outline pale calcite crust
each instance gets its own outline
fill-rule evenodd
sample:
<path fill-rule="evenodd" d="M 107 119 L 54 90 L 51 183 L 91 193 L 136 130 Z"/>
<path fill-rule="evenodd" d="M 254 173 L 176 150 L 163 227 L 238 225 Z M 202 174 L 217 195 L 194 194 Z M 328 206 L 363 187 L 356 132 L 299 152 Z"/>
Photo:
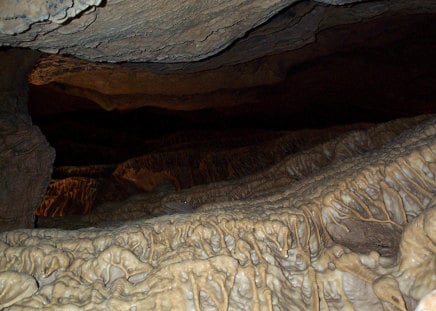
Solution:
<path fill-rule="evenodd" d="M 421 299 L 432 290 L 436 289 L 436 206 L 419 215 L 405 230 L 400 246 L 400 271 L 399 278 L 401 281 L 402 291 L 406 293 L 417 300 Z"/>
<path fill-rule="evenodd" d="M 422 298 L 415 311 L 432 311 L 436 309 L 436 290 L 434 290 Z"/>
<path fill-rule="evenodd" d="M 351 310 L 407 310 L 409 304 L 431 290 L 431 281 L 415 287 L 412 269 L 422 275 L 435 273 L 425 260 L 410 260 L 413 252 L 425 259 L 434 258 L 434 229 L 436 180 L 436 120 L 433 116 L 376 149 L 330 165 L 306 179 L 275 192 L 267 192 L 263 196 L 222 204 L 215 203 L 216 209 L 199 207 L 194 213 L 169 215 L 147 220 L 140 220 L 117 227 L 79 229 L 75 231 L 57 230 L 20 230 L 2 233 L 0 237 L 0 273 L 16 273 L 38 281 L 39 290 L 14 302 L 10 310 L 24 310 L 32 308 L 52 310 Z M 343 237 L 343 230 L 363 242 L 368 239 L 375 242 L 362 248 Z M 6 289 L 5 296 L 14 296 L 13 291 Z M 399 242 L 400 259 L 396 257 Z M 8 282 L 16 282 L 13 274 Z M 398 237 L 400 241 L 386 241 Z M 1 305 L 9 300 L 0 300 Z"/>
<path fill-rule="evenodd" d="M 28 297 L 33 295 L 38 289 L 36 281 L 33 277 L 27 274 L 8 271 L 9 272 L 0 272 L 0 309 L 8 307 Z"/>

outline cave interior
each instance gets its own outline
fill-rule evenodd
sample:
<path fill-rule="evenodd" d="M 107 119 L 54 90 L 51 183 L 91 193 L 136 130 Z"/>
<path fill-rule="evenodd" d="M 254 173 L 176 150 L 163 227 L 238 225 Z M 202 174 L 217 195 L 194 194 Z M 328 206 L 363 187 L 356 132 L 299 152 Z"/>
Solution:
<path fill-rule="evenodd" d="M 209 171 L 223 171 L 207 177 L 200 172 L 200 159 L 193 160 L 188 157 L 206 157 L 213 152 L 221 152 L 224 157 L 229 157 L 235 149 L 260 144 L 280 136 L 289 131 L 330 128 L 341 125 L 370 124 L 435 112 L 435 66 L 434 47 L 435 43 L 434 16 L 430 14 L 408 15 L 395 14 L 372 18 L 363 22 L 330 27 L 316 33 L 314 40 L 292 50 L 255 49 L 251 54 L 244 49 L 252 45 L 277 44 L 270 40 L 284 40 L 279 37 L 271 39 L 271 28 L 278 27 L 284 33 L 289 25 L 283 23 L 299 11 L 292 6 L 283 10 L 263 24 L 251 30 L 216 55 L 194 62 L 162 63 L 145 62 L 95 63 L 68 55 L 42 54 L 29 75 L 29 92 L 28 109 L 33 121 L 40 129 L 56 152 L 52 183 L 67 178 L 90 178 L 99 180 L 95 194 L 84 200 L 78 193 L 71 195 L 59 193 L 68 190 L 68 186 L 53 186 L 46 195 L 70 202 L 43 204 L 37 210 L 37 216 L 61 216 L 87 213 L 95 206 L 109 200 L 122 200 L 133 194 L 153 190 L 157 184 L 143 186 L 129 178 L 123 179 L 119 197 L 102 193 L 115 190 L 107 184 L 120 184 L 120 180 L 112 177 L 118 164 L 146 155 L 154 159 L 155 167 L 147 167 L 151 171 L 167 172 L 174 179 L 172 183 L 176 190 L 200 184 L 241 177 L 256 170 L 229 171 L 228 167 L 211 167 Z M 173 161 L 192 167 L 174 168 L 174 162 L 165 167 L 165 161 Z M 178 156 L 165 160 L 165 153 L 178 151 Z M 302 2 L 300 10 L 309 10 L 307 2 Z M 271 165 L 272 161 L 266 161 L 258 170 Z M 190 173 L 173 173 L 179 169 Z M 222 165 L 212 161 L 206 165 Z"/>
<path fill-rule="evenodd" d="M 413 310 L 424 296 L 436 288 L 435 269 L 435 200 L 436 26 L 436 5 L 431 1 L 265 1 L 264 6 L 244 7 L 211 9 L 204 4 L 204 16 L 219 14 L 217 20 L 192 13 L 186 3 L 145 14 L 136 4 L 126 5 L 125 16 L 117 11 L 121 2 L 85 1 L 75 3 L 80 9 L 37 16 L 39 11 L 31 9 L 13 19 L 6 3 L 0 19 L 0 253 L 47 257 L 44 267 L 22 264 L 18 255 L 0 256 L 0 308 L 11 306 L 54 309 L 71 305 L 82 308 L 141 310 L 141 306 L 209 310 L 285 310 L 291 303 L 294 309 L 365 310 Z M 80 293 L 67 299 L 55 290 L 62 277 Z M 171 298 L 158 286 L 181 289 Z M 416 266 L 411 265 L 413 254 L 422 254 Z M 308 237 L 305 246 L 298 241 L 305 233 Z M 108 27 L 112 16 L 119 27 Z M 190 272 L 189 282 L 179 271 Z M 172 22 L 173 13 L 184 22 Z M 98 288 L 97 298 L 87 294 Z M 357 187 L 349 193 L 344 184 Z M 16 291 L 18 281 L 24 291 Z M 137 239 L 137 228 L 144 235 Z M 357 210 L 342 212 L 351 206 Z M 89 244 L 78 242 L 89 238 Z"/>

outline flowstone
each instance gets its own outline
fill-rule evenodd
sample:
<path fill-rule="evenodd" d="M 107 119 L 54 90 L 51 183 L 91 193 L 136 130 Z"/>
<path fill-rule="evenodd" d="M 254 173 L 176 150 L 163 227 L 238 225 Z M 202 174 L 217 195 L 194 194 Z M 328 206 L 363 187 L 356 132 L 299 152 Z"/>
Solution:
<path fill-rule="evenodd" d="M 230 202 L 219 202 L 199 206 L 191 213 L 169 215 L 102 228 L 88 228 L 72 231 L 48 229 L 11 231 L 0 234 L 0 272 L 2 291 L 0 304 L 12 310 L 24 310 L 32 308 L 82 310 L 347 310 L 412 310 L 420 299 L 436 287 L 434 264 L 435 251 L 436 183 L 436 120 L 434 115 L 420 118 L 420 123 L 373 149 L 335 162 L 288 186 L 271 189 L 259 196 Z M 21 280 L 27 290 L 16 295 L 14 284 Z M 374 240 L 361 248 L 353 241 Z M 346 239 L 340 230 L 348 232 Z M 425 282 L 416 281 L 425 276 Z"/>

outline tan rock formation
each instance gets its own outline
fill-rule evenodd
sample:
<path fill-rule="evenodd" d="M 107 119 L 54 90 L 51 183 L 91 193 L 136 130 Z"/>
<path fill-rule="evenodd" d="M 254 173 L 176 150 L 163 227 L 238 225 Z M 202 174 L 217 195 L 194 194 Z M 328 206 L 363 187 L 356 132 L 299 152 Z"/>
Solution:
<path fill-rule="evenodd" d="M 56 217 L 73 214 L 82 215 L 90 213 L 97 206 L 104 203 L 124 200 L 132 195 L 144 192 L 172 192 L 198 185 L 239 178 L 261 171 L 291 154 L 311 147 L 347 131 L 368 128 L 370 124 L 356 124 L 317 130 L 283 131 L 240 130 L 214 131 L 192 131 L 170 135 L 157 141 L 143 142 L 147 147 L 154 150 L 150 153 L 115 165 L 73 166 L 57 167 L 54 172 L 55 176 L 47 191 L 43 202 L 36 212 L 40 222 L 45 222 L 42 217 Z M 120 210 L 114 213 L 125 219 L 129 214 L 122 215 Z"/>
<path fill-rule="evenodd" d="M 122 196 L 115 199 L 100 200 L 103 204 L 95 206 L 88 215 L 64 218 L 54 218 L 38 217 L 38 226 L 42 227 L 69 228 L 78 228 L 122 220 L 132 220 L 143 217 L 153 217 L 175 212 L 190 212 L 201 206 L 203 210 L 209 209 L 214 210 L 216 201 L 221 205 L 226 204 L 231 208 L 236 200 L 255 198 L 281 191 L 286 187 L 311 176 L 320 170 L 350 158 L 378 148 L 395 138 L 403 131 L 418 124 L 428 117 L 423 116 L 410 119 L 402 119 L 375 126 L 366 130 L 360 129 L 357 125 L 348 132 L 333 139 L 335 131 L 339 131 L 338 127 L 330 129 L 331 133 L 325 133 L 317 137 L 308 138 L 305 142 L 299 140 L 310 133 L 317 133 L 317 131 L 299 131 L 283 137 L 271 145 L 278 150 L 284 145 L 284 154 L 294 150 L 295 144 L 300 145 L 302 150 L 297 149 L 284 158 L 278 157 L 278 163 L 247 176 L 220 182 L 213 182 L 207 178 L 199 178 L 206 183 L 174 193 L 175 187 L 165 190 L 163 185 L 153 193 L 140 194 L 129 198 L 122 202 L 109 202 L 122 200 Z M 372 245 L 373 241 L 354 241 L 351 236 L 347 243 L 352 243 L 357 247 L 365 248 L 365 243 Z M 192 180 L 191 174 L 179 174 L 180 184 L 185 185 Z M 254 154 L 246 160 L 253 162 L 263 160 Z M 141 168 L 141 163 L 135 160 L 131 163 L 134 163 L 137 171 Z M 324 143 L 320 143 L 331 134 L 332 138 Z M 341 236 L 346 237 L 346 233 L 337 232 L 337 237 Z M 120 171 L 125 170 L 125 164 L 121 164 Z M 134 168 L 128 168 L 128 172 L 133 172 Z M 309 146 L 318 141 L 319 143 L 309 148 Z M 266 155 L 265 159 L 273 159 Z M 148 163 L 142 163 L 146 168 Z M 261 164 L 256 163 L 255 167 Z"/>
<path fill-rule="evenodd" d="M 434 288 L 434 267 L 425 262 L 434 258 L 435 173 L 436 119 L 423 117 L 421 123 L 364 153 L 351 155 L 318 170 L 308 177 L 287 187 L 280 187 L 250 199 L 200 206 L 190 214 L 175 214 L 147 220 L 140 220 L 116 227 L 82 229 L 75 231 L 49 230 L 21 230 L 0 234 L 0 269 L 2 273 L 18 273 L 16 277 L 34 278 L 39 284 L 38 292 L 15 299 L 11 284 L 17 279 L 11 274 L 4 286 L 7 291 L 1 303 L 19 308 L 29 307 L 51 309 L 68 308 L 127 309 L 193 309 L 254 310 L 285 309 L 294 310 L 321 309 L 340 310 L 353 308 L 359 310 L 412 309 L 418 300 Z M 350 243 L 339 230 L 344 230 L 356 240 L 364 238 L 375 242 L 362 246 Z M 416 287 L 415 273 L 410 274 L 411 268 L 430 278 Z M 423 260 L 409 260 L 416 255 Z M 396 126 L 383 128 L 388 132 Z"/>
<path fill-rule="evenodd" d="M 149 191 L 152 190 L 153 179 L 171 179 L 177 190 L 188 188 L 197 185 L 218 182 L 223 180 L 236 179 L 258 172 L 280 161 L 287 156 L 297 151 L 304 150 L 349 130 L 367 128 L 369 124 L 358 124 L 349 126 L 334 127 L 320 130 L 305 130 L 273 133 L 264 135 L 272 137 L 264 141 L 249 143 L 253 138 L 253 131 L 244 133 L 239 139 L 244 142 L 244 146 L 232 145 L 237 143 L 236 134 L 228 133 L 229 137 L 225 137 L 225 133 L 221 135 L 221 143 L 212 142 L 195 144 L 194 139 L 189 139 L 189 144 L 179 146 L 168 143 L 170 151 L 158 151 L 125 161 L 118 166 L 112 174 L 118 178 L 128 180 Z M 257 135 L 261 136 L 262 132 L 258 131 Z"/>
<path fill-rule="evenodd" d="M 52 181 L 48 188 L 43 201 L 39 207 L 37 208 L 35 212 L 37 216 L 56 217 L 68 215 L 78 215 L 87 214 L 92 208 L 95 198 L 97 190 L 97 182 L 95 179 L 79 177 L 71 177 L 61 180 L 56 180 Z"/>

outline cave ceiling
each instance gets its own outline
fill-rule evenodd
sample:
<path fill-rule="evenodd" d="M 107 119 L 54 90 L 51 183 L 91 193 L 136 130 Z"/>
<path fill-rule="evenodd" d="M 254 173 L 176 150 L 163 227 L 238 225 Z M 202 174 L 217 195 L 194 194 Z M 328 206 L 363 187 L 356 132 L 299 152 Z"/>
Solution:
<path fill-rule="evenodd" d="M 217 54 L 241 38 L 239 47 L 233 49 L 233 56 L 225 63 L 245 61 L 265 55 L 298 48 L 314 40 L 317 33 L 332 26 L 360 22 L 388 13 L 412 15 L 434 12 L 435 6 L 434 1 L 328 1 L 236 1 L 186 1 L 182 3 L 163 1 L 156 5 L 152 2 L 83 0 L 75 2 L 71 1 L 33 1 L 31 5 L 13 5 L 16 1 L 11 0 L 2 2 L 0 30 L 0 42 L 4 45 L 33 48 L 54 53 L 68 54 L 93 61 L 120 62 L 146 62 L 173 63 L 198 61 Z M 275 15 L 285 9 L 286 14 L 268 26 L 257 27 L 263 25 Z M 242 38 L 257 28 L 250 38 Z M 358 3 L 351 6 L 339 6 L 345 3 Z"/>
<path fill-rule="evenodd" d="M 121 0 L 2 0 L 0 10 L 0 309 L 173 310 L 411 310 L 435 302 L 436 232 L 436 40 L 435 0 L 395 1 L 329 0 L 307 1 L 288 0 L 148 1 Z"/>
<path fill-rule="evenodd" d="M 429 112 L 427 97 L 433 95 L 423 77 L 428 81 L 434 61 L 433 53 L 435 32 L 429 25 L 434 24 L 435 1 L 229 1 L 223 2 L 207 1 L 178 4 L 164 2 L 162 6 L 142 5 L 127 1 L 83 1 L 75 3 L 63 1 L 63 5 L 30 7 L 19 16 L 16 12 L 5 10 L 2 17 L 0 41 L 3 46 L 28 47 L 56 54 L 44 54 L 29 77 L 35 100 L 30 103 L 34 115 L 99 107 L 108 110 L 130 110 L 145 106 L 179 110 L 215 109 L 242 115 L 248 110 L 262 112 L 274 106 L 279 112 L 300 113 L 304 110 L 320 110 L 316 103 L 330 97 L 333 110 L 342 110 L 345 105 L 358 106 L 360 110 L 374 110 L 381 115 L 389 111 L 395 116 L 405 116 L 411 113 L 410 101 L 416 113 Z M 62 98 L 63 105 L 46 99 L 47 93 Z M 384 101 L 383 108 L 376 101 Z"/>

